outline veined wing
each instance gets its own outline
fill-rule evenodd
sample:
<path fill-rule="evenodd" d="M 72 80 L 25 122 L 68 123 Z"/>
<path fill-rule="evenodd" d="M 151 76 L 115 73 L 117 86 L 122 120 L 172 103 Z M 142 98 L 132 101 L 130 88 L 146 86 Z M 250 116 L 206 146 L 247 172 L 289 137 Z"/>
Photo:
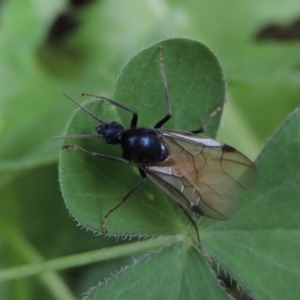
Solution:
<path fill-rule="evenodd" d="M 145 171 L 148 177 L 172 198 L 182 206 L 213 219 L 224 220 L 232 218 L 236 212 L 238 207 L 238 201 L 241 196 L 255 185 L 258 176 L 258 172 L 254 164 L 245 156 L 233 148 L 225 144 L 210 138 L 187 132 L 169 130 L 165 131 L 162 130 L 158 132 L 169 149 L 169 156 L 164 162 L 158 163 L 145 167 Z"/>

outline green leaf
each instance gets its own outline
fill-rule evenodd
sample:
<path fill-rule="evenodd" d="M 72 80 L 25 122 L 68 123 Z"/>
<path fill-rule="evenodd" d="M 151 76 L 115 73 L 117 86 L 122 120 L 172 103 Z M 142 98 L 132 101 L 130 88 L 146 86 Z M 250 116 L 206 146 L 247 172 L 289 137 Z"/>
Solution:
<path fill-rule="evenodd" d="M 299 41 L 258 41 L 255 37 L 262 28 L 274 24 L 284 29 L 292 25 L 298 18 L 299 0 L 269 1 L 264 0 L 243 2 L 235 0 L 215 1 L 91 1 L 91 6 L 72 8 L 66 7 L 67 1 L 39 1 L 17 0 L 1 2 L 0 73 L 1 90 L 0 109 L 0 164 L 1 210 L 3 217 L 15 222 L 20 234 L 25 232 L 31 242 L 41 250 L 44 257 L 51 257 L 88 249 L 90 242 L 94 246 L 109 239 L 97 239 L 76 228 L 72 231 L 72 221 L 66 217 L 65 225 L 55 204 L 62 201 L 54 192 L 57 186 L 53 168 L 49 179 L 44 171 L 27 172 L 8 187 L 2 184 L 21 172 L 56 160 L 60 146 L 50 138 L 60 134 L 73 107 L 62 95 L 63 91 L 77 96 L 82 92 L 90 92 L 111 97 L 115 78 L 124 59 L 145 45 L 168 36 L 191 36 L 208 44 L 218 53 L 226 74 L 229 91 L 229 100 L 225 108 L 224 124 L 220 139 L 236 147 L 244 153 L 256 156 L 261 146 L 287 114 L 299 104 Z M 251 210 L 245 210 L 247 202 L 251 203 L 251 195 L 241 200 L 241 214 L 228 223 L 201 222 L 201 236 L 206 247 L 215 254 L 215 258 L 230 271 L 249 290 L 259 290 L 254 297 L 261 299 L 278 299 L 297 298 L 299 275 L 298 255 L 299 251 L 298 231 L 279 229 L 282 224 L 292 227 L 298 211 L 296 185 L 292 184 L 290 191 L 295 201 L 291 202 L 289 193 L 276 194 L 275 188 L 271 199 L 263 205 L 265 196 L 258 197 Z M 124 205 L 137 206 L 131 215 L 138 227 L 144 221 L 148 225 L 160 227 L 174 233 L 185 228 L 189 224 L 179 210 L 172 214 L 173 205 L 171 200 L 167 199 L 149 183 L 145 193 Z M 108 176 L 114 175 L 118 182 L 107 187 L 108 200 L 116 201 L 124 196 L 136 181 L 119 177 L 120 164 L 109 162 L 102 169 L 104 162 L 99 162 L 93 174 L 84 181 L 87 172 L 75 170 L 80 178 L 74 184 L 74 193 L 80 180 L 89 187 L 89 179 L 97 181 L 94 185 L 100 185 L 98 196 L 103 194 L 105 187 L 108 170 L 113 169 Z M 2 283 L 0 293 L 4 298 L 21 299 L 53 298 L 35 282 L 35 278 L 28 278 L 24 284 L 24 280 L 16 280 L 8 285 Z M 61 13 L 80 21 L 80 27 L 56 45 L 48 45 L 49 30 Z M 287 145 L 279 144 L 270 163 L 266 156 L 266 168 L 271 178 L 278 175 L 278 187 L 282 186 L 280 177 L 285 167 L 285 160 L 278 171 L 278 160 L 284 147 L 291 157 L 298 155 L 293 137 L 297 137 L 299 132 L 295 128 Z M 7 248 L 5 244 L 2 248 L 2 267 L 23 262 L 14 255 L 15 249 Z M 150 201 L 150 194 L 160 199 L 149 210 L 157 209 L 153 222 L 149 223 L 141 207 Z M 86 209 L 85 221 L 91 214 L 98 231 L 100 218 L 93 209 L 96 205 Z M 110 147 L 106 148 L 102 141 L 92 141 L 91 148 L 111 152 Z M 78 283 L 86 273 L 85 269 L 81 274 L 76 275 L 76 287 L 79 295 L 82 291 Z M 192 122 L 178 126 L 176 121 L 171 127 L 188 130 Z M 118 111 L 119 116 L 111 114 L 111 119 L 124 120 L 127 115 Z M 126 175 L 135 172 L 135 167 L 124 166 Z M 298 170 L 299 166 L 297 158 L 289 171 Z M 265 221 L 267 226 L 274 222 L 272 232 L 264 230 Z M 164 102 L 162 106 L 155 120 L 165 112 Z M 77 197 L 87 206 L 90 199 Z M 98 116 L 109 117 L 110 110 L 105 116 L 102 109 Z M 148 126 L 147 115 L 140 122 Z M 120 193 L 115 196 L 111 194 L 111 188 Z M 230 225 L 242 228 L 231 231 Z M 78 153 L 67 152 L 76 159 Z M 116 222 L 112 219 L 108 219 L 110 226 Z M 278 260 L 282 267 L 275 268 Z M 154 290 L 152 285 L 145 292 Z M 262 226 L 262 231 L 258 230 L 256 225 Z M 126 216 L 124 226 L 129 224 Z M 161 80 L 157 69 L 157 80 Z M 119 212 L 121 218 L 124 207 Z M 242 238 L 243 231 L 248 235 Z M 24 252 L 21 247 L 16 251 Z M 116 265 L 118 260 L 109 264 Z M 198 120 L 192 124 L 198 126 Z M 213 289 L 210 284 L 206 289 Z M 237 246 L 233 245 L 237 238 Z"/>
<path fill-rule="evenodd" d="M 0 111 L 0 187 L 21 171 L 44 165 L 57 160 L 59 149 L 58 144 L 50 139 L 54 136 L 61 135 L 72 106 L 64 98 L 62 94 L 65 90 L 79 95 L 85 89 L 92 92 L 100 90 L 112 90 L 113 83 L 111 79 L 112 74 L 116 73 L 125 54 L 120 51 L 111 55 L 111 45 L 106 44 L 100 37 L 107 33 L 107 25 L 101 28 L 97 25 L 85 35 L 77 33 L 69 34 L 64 40 L 60 40 L 53 44 L 49 40 L 50 32 L 57 20 L 63 15 L 79 20 L 84 15 L 85 9 L 63 12 L 66 1 L 57 0 L 49 2 L 43 0 L 36 2 L 18 0 L 1 3 L 0 17 L 1 23 L 0 52 L 0 76 L 1 88 Z M 98 14 L 97 19 L 104 19 L 100 14 L 103 3 L 93 5 L 93 13 Z M 118 34 L 116 29 L 109 33 Z M 115 49 L 123 48 L 116 45 Z M 101 74 L 98 70 L 101 65 Z"/>
<path fill-rule="evenodd" d="M 141 126 L 151 127 L 166 115 L 166 105 L 164 97 L 163 83 L 159 66 L 161 46 L 165 46 L 164 66 L 169 86 L 169 91 L 173 113 L 173 118 L 163 127 L 186 130 L 194 130 L 199 129 L 206 118 L 224 100 L 224 85 L 223 76 L 217 59 L 204 44 L 188 39 L 170 39 L 154 45 L 137 54 L 123 69 L 117 83 L 115 94 L 115 99 L 121 103 L 137 111 Z M 59 170 L 61 189 L 67 206 L 72 214 L 79 223 L 93 230 L 100 231 L 101 221 L 106 213 L 117 205 L 122 199 L 141 179 L 137 167 L 133 165 L 125 165 L 118 162 L 97 159 L 77 151 L 64 149 L 61 153 Z M 131 196 L 128 201 L 110 215 L 106 224 L 110 234 L 151 235 L 174 234 L 187 230 L 190 225 L 189 221 L 176 204 L 151 183 L 147 182 L 142 188 Z M 85 107 L 107 122 L 116 121 L 121 122 L 127 129 L 130 125 L 131 115 L 109 104 L 96 100 L 86 103 Z M 89 133 L 95 133 L 94 128 L 98 125 L 96 121 L 81 110 L 77 110 L 67 127 L 66 135 Z M 66 140 L 67 145 L 75 143 L 86 149 L 114 156 L 121 157 L 120 147 L 112 145 L 106 145 L 105 141 L 98 139 L 79 139 L 75 140 Z M 215 133 L 220 116 L 213 119 L 211 131 Z"/>
<path fill-rule="evenodd" d="M 111 299 L 143 299 L 147 300 L 156 299 L 164 299 L 168 300 L 181 299 L 207 299 L 224 300 L 229 298 L 225 291 L 220 284 L 215 285 L 217 281 L 215 276 L 197 249 L 185 243 L 166 248 L 159 252 L 152 252 L 145 255 L 133 264 L 132 266 L 123 268 L 119 273 L 106 281 L 91 289 L 84 300 Z"/>
<path fill-rule="evenodd" d="M 57 105 L 52 104 L 55 98 L 59 102 L 59 93 L 56 88 L 62 89 L 62 85 L 41 71 L 41 66 L 37 63 L 36 52 L 38 46 L 44 38 L 51 23 L 56 14 L 62 9 L 64 2 L 55 0 L 50 4 L 46 1 L 40 1 L 38 6 L 28 1 L 11 1 L 1 4 L 1 26 L 2 30 L 0 42 L 0 79 L 2 90 L 0 102 L 0 138 L 1 142 L 0 155 L 0 186 L 16 173 L 23 169 L 27 169 L 54 160 L 57 155 L 57 151 L 50 139 L 52 134 L 60 131 L 56 124 L 62 121 L 61 115 L 57 114 Z M 57 122 L 52 122 L 55 116 Z M 44 129 L 37 132 L 37 128 Z M 46 2 L 48 8 L 45 10 Z"/>
<path fill-rule="evenodd" d="M 300 271 L 300 262 L 299 258 L 300 246 L 299 240 L 300 232 L 300 218 L 299 205 L 300 193 L 299 189 L 300 179 L 299 171 L 300 167 L 300 137 L 299 133 L 300 123 L 300 109 L 294 112 L 267 143 L 257 161 L 260 176 L 258 185 L 252 192 L 242 199 L 239 214 L 232 220 L 225 223 L 205 221 L 200 224 L 203 230 L 202 239 L 205 246 L 214 259 L 224 268 L 257 299 L 295 299 L 300 293 L 300 287 L 294 283 L 299 281 Z"/>

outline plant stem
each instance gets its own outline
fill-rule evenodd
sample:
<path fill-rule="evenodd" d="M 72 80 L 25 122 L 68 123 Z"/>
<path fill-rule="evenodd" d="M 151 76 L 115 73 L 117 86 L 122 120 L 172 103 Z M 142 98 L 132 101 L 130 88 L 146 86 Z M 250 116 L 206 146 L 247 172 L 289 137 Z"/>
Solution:
<path fill-rule="evenodd" d="M 106 261 L 112 259 L 141 253 L 167 247 L 181 240 L 180 236 L 166 236 L 132 243 L 98 250 L 89 251 L 84 253 L 67 256 L 42 262 L 8 269 L 0 271 L 0 282 L 3 281 L 21 278 L 38 274 L 44 272 L 61 270 L 73 267 L 81 266 L 101 261 Z"/>

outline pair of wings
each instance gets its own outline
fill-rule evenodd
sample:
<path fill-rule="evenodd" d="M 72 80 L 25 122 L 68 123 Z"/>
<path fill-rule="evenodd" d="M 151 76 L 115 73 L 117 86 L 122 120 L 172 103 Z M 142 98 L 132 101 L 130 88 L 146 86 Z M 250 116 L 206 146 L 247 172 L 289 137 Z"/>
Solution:
<path fill-rule="evenodd" d="M 245 156 L 233 148 L 216 140 L 193 133 L 171 130 L 158 130 L 157 133 L 169 150 L 169 157 L 163 162 L 152 164 L 144 168 L 145 173 L 152 181 L 174 200 L 183 207 L 187 209 L 191 209 L 210 218 L 220 220 L 227 220 L 233 217 L 238 208 L 238 201 L 240 197 L 255 185 L 258 176 L 258 172 L 254 164 Z"/>

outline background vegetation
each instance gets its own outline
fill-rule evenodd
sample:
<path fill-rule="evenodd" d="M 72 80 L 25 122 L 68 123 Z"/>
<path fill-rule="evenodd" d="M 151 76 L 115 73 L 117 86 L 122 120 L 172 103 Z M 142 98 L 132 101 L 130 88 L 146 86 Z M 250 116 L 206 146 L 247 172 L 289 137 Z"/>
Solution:
<path fill-rule="evenodd" d="M 140 1 L 136 0 L 118 1 L 31 1 L 16 0 L 0 2 L 1 33 L 0 38 L 0 228 L 0 267 L 7 268 L 100 248 L 116 244 L 115 239 L 96 237 L 91 233 L 81 229 L 69 216 L 59 190 L 57 164 L 60 145 L 50 138 L 62 134 L 74 108 L 63 96 L 62 91 L 78 97 L 83 91 L 112 97 L 119 70 L 138 51 L 161 39 L 176 36 L 192 37 L 206 44 L 215 51 L 224 69 L 228 89 L 226 106 L 218 138 L 239 149 L 251 158 L 256 158 L 266 141 L 299 104 L 300 61 L 299 32 L 300 4 L 297 0 L 279 1 L 258 0 L 245 3 L 237 0 L 219 1 Z M 280 239 L 268 240 L 271 232 L 261 239 L 261 249 L 269 249 L 262 242 L 273 242 L 274 256 L 269 251 L 253 253 L 266 259 L 269 255 L 280 260 L 281 254 L 288 253 L 285 264 L 273 269 L 245 269 L 241 284 L 245 286 L 249 277 L 257 281 L 256 292 L 260 299 L 294 299 L 300 292 L 296 284 L 299 273 L 299 260 L 295 254 L 299 248 L 297 213 L 299 206 L 295 201 L 276 206 L 271 202 L 259 207 L 261 222 L 267 215 L 276 218 L 278 227 L 266 222 L 270 229 L 284 232 Z M 4 299 L 76 299 L 89 288 L 122 267 L 132 263 L 131 257 L 61 272 L 1 283 L 0 294 Z M 275 176 L 279 185 L 291 177 L 291 185 L 285 185 L 284 192 L 270 194 L 274 199 L 279 196 L 286 201 L 297 196 L 295 191 L 300 182 L 296 172 L 300 166 L 298 155 L 299 131 L 296 122 L 290 121 L 287 135 L 283 135 L 272 145 L 272 159 L 259 160 L 259 164 L 270 172 L 265 176 Z M 228 252 L 222 255 L 229 258 L 225 265 L 243 269 L 247 256 L 242 257 L 239 265 L 235 265 L 228 246 Z M 207 245 L 217 258 L 221 255 L 207 237 Z M 286 269 L 291 278 L 279 286 L 280 279 L 287 278 L 285 273 L 275 273 L 280 269 Z M 222 228 L 219 233 L 220 243 L 227 242 Z M 259 224 L 254 217 L 246 230 Z M 167 257 L 160 256 L 157 262 L 166 261 Z M 286 228 L 281 228 L 283 221 L 287 222 Z M 265 276 L 254 274 L 258 270 Z M 295 252 L 289 252 L 292 244 Z M 149 269 L 148 274 L 154 276 Z M 271 278 L 276 281 L 267 282 Z"/>

